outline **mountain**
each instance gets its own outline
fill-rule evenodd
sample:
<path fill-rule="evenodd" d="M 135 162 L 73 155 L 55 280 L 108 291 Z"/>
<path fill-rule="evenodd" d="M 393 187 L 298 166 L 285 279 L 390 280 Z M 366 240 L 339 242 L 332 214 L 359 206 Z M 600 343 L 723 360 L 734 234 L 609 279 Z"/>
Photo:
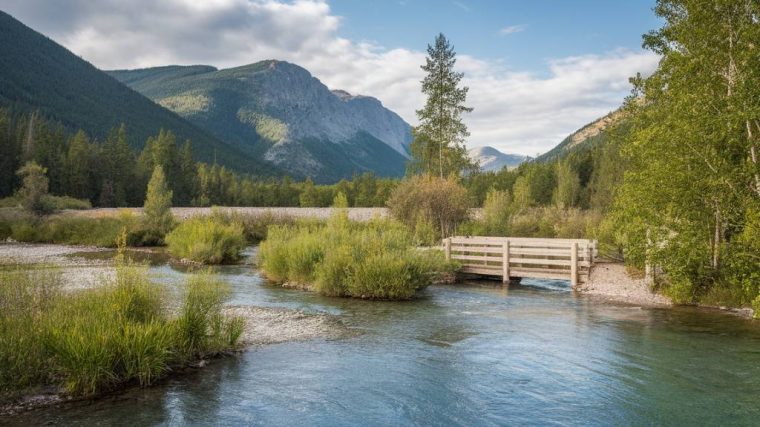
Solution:
<path fill-rule="evenodd" d="M 479 147 L 468 150 L 468 155 L 473 161 L 477 161 L 482 171 L 498 171 L 505 167 L 509 169 L 516 167 L 530 158 L 526 156 L 510 154 L 506 154 L 490 146 L 483 147 Z"/>
<path fill-rule="evenodd" d="M 82 129 L 99 140 L 104 140 L 110 129 L 124 122 L 127 126 L 130 143 L 134 148 L 141 148 L 149 136 L 156 135 L 161 128 L 173 131 L 179 141 L 192 140 L 194 151 L 199 160 L 212 161 L 216 159 L 221 163 L 238 170 L 257 175 L 266 175 L 276 172 L 272 166 L 233 146 L 157 104 L 108 75 L 48 38 L 26 26 L 8 14 L 0 11 L 0 106 L 10 107 L 15 111 L 38 111 L 47 118 L 58 121 L 72 130 Z"/>
<path fill-rule="evenodd" d="M 622 111 L 618 109 L 584 126 L 567 137 L 551 150 L 537 157 L 535 160 L 539 162 L 551 161 L 563 156 L 570 151 L 583 147 L 587 147 L 593 145 L 603 143 L 607 136 L 605 132 L 609 127 L 618 124 L 623 117 Z"/>
<path fill-rule="evenodd" d="M 302 67 L 283 61 L 267 60 L 244 66 L 220 70 L 207 65 L 162 67 L 134 70 L 116 70 L 108 72 L 115 78 L 193 123 L 207 130 L 218 138 L 231 143 L 248 153 L 259 156 L 292 176 L 299 178 L 309 177 L 319 182 L 333 182 L 356 173 L 371 171 L 382 176 L 400 176 L 404 173 L 411 136 L 411 127 L 396 114 L 386 108 L 375 98 L 352 95 L 344 91 L 329 89 Z"/>

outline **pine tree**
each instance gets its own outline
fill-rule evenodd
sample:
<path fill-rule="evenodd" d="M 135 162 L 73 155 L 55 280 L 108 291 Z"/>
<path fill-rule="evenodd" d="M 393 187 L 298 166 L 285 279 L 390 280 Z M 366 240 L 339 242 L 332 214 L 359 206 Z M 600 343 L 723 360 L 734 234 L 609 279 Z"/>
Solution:
<path fill-rule="evenodd" d="M 436 37 L 434 45 L 428 45 L 426 64 L 420 67 L 427 73 L 422 82 L 422 92 L 428 97 L 425 106 L 416 112 L 420 123 L 415 129 L 411 149 L 413 157 L 410 171 L 431 174 L 437 174 L 442 178 L 451 174 L 457 175 L 474 166 L 467 156 L 464 142 L 469 133 L 462 119 L 462 114 L 473 110 L 465 105 L 468 88 L 460 85 L 463 74 L 453 71 L 456 60 L 454 49 L 442 33 Z"/>
<path fill-rule="evenodd" d="M 156 166 L 153 173 L 147 188 L 147 192 L 144 207 L 145 223 L 149 236 L 149 240 L 158 243 L 162 242 L 165 235 L 173 228 L 175 221 L 171 212 L 172 200 L 172 192 L 167 185 L 163 169 L 161 166 Z"/>
<path fill-rule="evenodd" d="M 82 199 L 91 199 L 93 194 L 92 187 L 92 168 L 91 159 L 93 151 L 88 138 L 84 131 L 80 130 L 70 139 L 67 155 L 64 163 L 65 167 L 66 184 L 65 189 L 66 193 L 71 196 Z"/>

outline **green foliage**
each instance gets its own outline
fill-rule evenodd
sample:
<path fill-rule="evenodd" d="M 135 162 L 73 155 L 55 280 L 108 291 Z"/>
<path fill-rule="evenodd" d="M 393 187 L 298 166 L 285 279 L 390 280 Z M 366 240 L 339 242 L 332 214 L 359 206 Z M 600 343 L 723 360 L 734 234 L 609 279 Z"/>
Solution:
<path fill-rule="evenodd" d="M 464 142 L 469 133 L 462 119 L 462 113 L 472 112 L 472 108 L 465 106 L 468 88 L 460 85 L 463 74 L 455 72 L 453 68 L 456 62 L 456 55 L 450 43 L 443 34 L 438 34 L 433 45 L 428 45 L 426 63 L 421 68 L 427 73 L 422 82 L 422 93 L 427 96 L 426 105 L 416 112 L 420 123 L 415 129 L 411 146 L 412 160 L 409 165 L 409 171 L 413 173 L 424 173 L 430 175 L 438 175 L 440 179 L 453 175 L 458 176 L 464 172 L 475 169 L 467 154 Z"/>
<path fill-rule="evenodd" d="M 163 169 L 160 165 L 155 167 L 150 181 L 148 187 L 144 208 L 144 220 L 145 228 L 149 234 L 151 240 L 157 243 L 163 242 L 164 236 L 175 226 L 175 221 L 171 211 L 172 191 L 168 190 Z"/>
<path fill-rule="evenodd" d="M 696 302 L 705 297 L 715 298 L 717 294 L 734 295 L 746 305 L 756 297 L 756 290 L 750 282 L 756 278 L 760 263 L 743 255 L 748 248 L 743 240 L 743 230 L 752 230 L 753 212 L 760 199 L 760 181 L 756 153 L 758 143 L 757 84 L 760 79 L 760 64 L 755 45 L 759 35 L 757 17 L 760 10 L 758 4 L 723 1 L 710 3 L 686 0 L 659 0 L 655 8 L 656 14 L 663 19 L 663 27 L 644 36 L 644 46 L 662 57 L 657 70 L 647 78 L 636 76 L 634 92 L 626 105 L 626 112 L 630 117 L 630 130 L 622 143 L 627 166 L 622 185 L 617 192 L 613 211 L 627 259 L 639 266 L 648 263 L 662 269 L 664 290 L 679 302 Z"/>
<path fill-rule="evenodd" d="M 4 369 L 0 370 L 0 392 L 10 394 L 35 386 L 62 385 L 73 395 L 88 395 L 109 390 L 134 381 L 146 387 L 167 373 L 171 367 L 184 365 L 193 359 L 233 348 L 242 330 L 241 319 L 224 316 L 221 310 L 226 296 L 223 284 L 208 274 L 192 276 L 186 286 L 188 290 L 178 317 L 174 318 L 167 312 L 168 302 L 160 287 L 150 282 L 145 268 L 118 261 L 115 278 L 105 280 L 101 287 L 75 292 L 61 292 L 61 274 L 49 268 L 19 271 L 0 271 L 0 361 Z"/>
<path fill-rule="evenodd" d="M 49 243 L 106 247 L 115 247 L 117 239 L 122 230 L 127 230 L 127 243 L 131 246 L 139 246 L 145 244 L 145 232 L 139 219 L 129 211 L 124 211 L 115 216 L 92 217 L 76 216 L 64 214 L 45 217 L 37 217 L 30 215 L 17 214 L 13 215 L 4 214 L 0 215 L 0 239 L 11 238 L 17 241 L 39 243 Z"/>
<path fill-rule="evenodd" d="M 225 223 L 213 217 L 197 217 L 184 221 L 165 237 L 169 252 L 174 256 L 206 264 L 219 264 L 231 262 L 237 260 L 241 251 L 245 248 L 246 242 L 243 227 L 237 223 Z"/>
<path fill-rule="evenodd" d="M 187 293 L 179 315 L 175 322 L 174 327 L 176 334 L 175 341 L 178 346 L 179 352 L 185 359 L 197 358 L 215 354 L 234 346 L 242 332 L 243 319 L 225 316 L 222 312 L 223 305 L 230 293 L 228 285 L 209 273 L 202 273 L 190 277 L 186 285 Z"/>
<path fill-rule="evenodd" d="M 14 173 L 21 166 L 19 159 L 28 157 L 48 170 L 49 189 L 52 194 L 78 194 L 95 206 L 113 207 L 138 206 L 144 203 L 147 185 L 156 166 L 163 167 L 167 185 L 173 192 L 172 204 L 176 206 L 204 206 L 215 205 L 238 206 L 271 206 L 282 207 L 299 206 L 303 194 L 307 204 L 316 207 L 329 207 L 338 191 L 345 194 L 350 206 L 362 207 L 383 206 L 398 180 L 389 178 L 380 178 L 369 172 L 353 175 L 350 181 L 345 179 L 331 185 L 317 185 L 312 182 L 295 182 L 289 178 L 263 180 L 255 176 L 241 175 L 220 164 L 195 163 L 193 147 L 189 142 L 179 145 L 173 132 L 160 130 L 157 135 L 149 137 L 143 150 L 138 153 L 132 151 L 128 144 L 128 133 L 124 124 L 112 129 L 103 145 L 81 132 L 69 137 L 61 126 L 43 119 L 36 115 L 17 115 L 11 110 L 0 108 L 0 126 L 8 127 L 7 133 L 0 133 L 0 154 L 7 153 L 8 158 L 0 156 L 0 163 L 11 169 L 1 171 L 7 177 L 0 181 L 0 197 L 13 196 L 0 201 L 0 206 L 16 206 L 15 192 L 22 182 Z M 60 200 L 48 198 L 59 196 L 47 195 L 44 199 L 44 209 L 64 209 L 70 206 L 59 206 Z M 87 168 L 79 167 L 79 163 L 88 164 Z M 350 175 L 354 169 L 344 172 Z M 84 204 L 75 207 L 84 208 Z"/>
<path fill-rule="evenodd" d="M 510 236 L 510 221 L 514 211 L 509 193 L 505 191 L 492 190 L 487 194 L 483 209 L 482 216 L 483 229 L 480 234 L 490 236 Z"/>
<path fill-rule="evenodd" d="M 351 223 L 337 215 L 326 225 L 305 225 L 285 227 L 276 226 L 272 228 L 266 241 L 262 242 L 259 252 L 259 261 L 261 269 L 270 280 L 280 283 L 296 284 L 313 288 L 316 292 L 330 296 L 346 296 L 375 299 L 410 299 L 421 289 L 427 286 L 437 278 L 438 274 L 450 271 L 453 267 L 446 263 L 440 251 L 422 251 L 415 248 L 412 234 L 400 224 L 386 220 L 374 220 L 367 224 Z"/>
<path fill-rule="evenodd" d="M 57 196 L 47 195 L 42 198 L 42 202 L 45 207 L 45 211 L 52 212 L 63 210 L 82 210 L 91 209 L 92 206 L 88 199 L 78 199 L 67 196 Z"/>
<path fill-rule="evenodd" d="M 556 206 L 561 209 L 568 208 L 576 206 L 580 193 L 580 179 L 577 173 L 573 170 L 568 162 L 559 161 L 556 167 L 556 175 L 557 185 L 553 193 L 553 201 Z"/>
<path fill-rule="evenodd" d="M 452 235 L 458 224 L 467 219 L 471 202 L 465 189 L 452 178 L 446 179 L 435 178 L 430 176 L 413 176 L 401 182 L 391 195 L 388 205 L 392 216 L 413 229 L 419 221 L 428 221 L 435 226 L 438 237 L 444 237 Z"/>
<path fill-rule="evenodd" d="M 227 224 L 236 224 L 242 227 L 245 239 L 249 243 L 258 243 L 266 238 L 269 227 L 273 225 L 290 225 L 295 224 L 296 220 L 291 216 L 277 212 L 276 210 L 268 211 L 261 213 L 245 213 L 230 209 L 228 210 L 216 207 L 212 211 L 211 218 L 218 223 Z"/>
<path fill-rule="evenodd" d="M 23 208 L 30 212 L 39 213 L 45 212 L 45 205 L 42 198 L 47 194 L 49 181 L 46 175 L 47 170 L 34 162 L 27 162 L 24 166 L 17 171 L 17 175 L 23 180 L 23 184 L 18 194 Z"/>

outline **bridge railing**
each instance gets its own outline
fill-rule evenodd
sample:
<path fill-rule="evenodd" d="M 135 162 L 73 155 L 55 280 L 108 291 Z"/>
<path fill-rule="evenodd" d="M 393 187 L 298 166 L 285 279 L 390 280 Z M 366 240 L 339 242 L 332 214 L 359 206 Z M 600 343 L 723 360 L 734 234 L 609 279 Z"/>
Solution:
<path fill-rule="evenodd" d="M 460 261 L 462 268 L 462 272 L 502 277 L 503 282 L 507 282 L 510 277 L 570 280 L 573 287 L 587 280 L 592 266 L 597 255 L 597 242 L 585 239 L 558 239 L 468 236 L 456 236 L 444 239 L 444 246 L 447 259 Z"/>

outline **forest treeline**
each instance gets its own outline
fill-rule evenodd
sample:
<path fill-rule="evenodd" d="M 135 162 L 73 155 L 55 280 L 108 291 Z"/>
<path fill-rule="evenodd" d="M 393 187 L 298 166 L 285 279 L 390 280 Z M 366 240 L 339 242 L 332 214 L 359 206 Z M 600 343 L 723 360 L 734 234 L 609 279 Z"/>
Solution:
<path fill-rule="evenodd" d="M 315 207 L 329 206 L 340 191 L 347 197 L 351 206 L 364 207 L 383 206 L 397 180 L 377 177 L 370 173 L 358 174 L 351 180 L 344 180 L 332 185 L 316 185 L 310 180 L 296 182 L 289 177 L 262 179 L 242 175 L 222 165 L 194 161 L 192 141 L 178 141 L 172 132 L 161 130 L 147 140 L 142 151 L 134 151 L 128 144 L 128 129 L 125 125 L 112 129 L 105 141 L 92 140 L 83 130 L 72 132 L 63 126 L 36 113 L 17 113 L 8 108 L 0 110 L 0 198 L 13 196 L 21 185 L 21 179 L 16 172 L 27 162 L 34 162 L 47 169 L 50 194 L 88 200 L 93 206 L 108 207 L 143 206 L 148 182 L 155 167 L 160 165 L 166 173 L 168 183 L 173 193 L 173 206 L 292 206 Z"/>

